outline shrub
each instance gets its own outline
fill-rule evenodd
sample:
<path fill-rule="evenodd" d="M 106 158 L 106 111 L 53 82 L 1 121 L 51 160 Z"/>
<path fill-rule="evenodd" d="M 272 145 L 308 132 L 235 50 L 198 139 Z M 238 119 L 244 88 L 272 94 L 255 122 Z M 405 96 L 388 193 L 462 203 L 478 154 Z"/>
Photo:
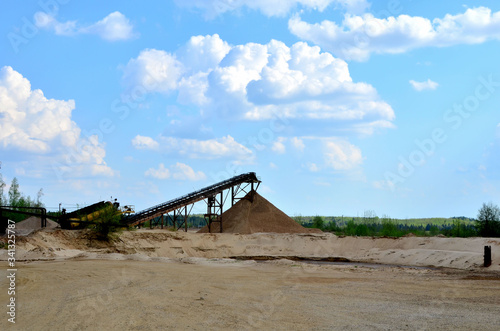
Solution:
<path fill-rule="evenodd" d="M 99 216 L 95 223 L 91 227 L 98 240 L 109 240 L 111 234 L 117 232 L 122 228 L 121 219 L 121 215 L 115 208 L 111 207 L 106 207 L 100 211 Z"/>

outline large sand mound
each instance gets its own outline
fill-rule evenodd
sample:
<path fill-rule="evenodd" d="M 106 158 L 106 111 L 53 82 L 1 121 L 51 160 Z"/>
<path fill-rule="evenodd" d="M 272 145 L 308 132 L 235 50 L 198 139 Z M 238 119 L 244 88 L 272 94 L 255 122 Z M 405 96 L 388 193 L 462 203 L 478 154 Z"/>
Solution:
<path fill-rule="evenodd" d="M 322 232 L 317 229 L 308 229 L 303 227 L 256 192 L 249 193 L 228 210 L 222 214 L 222 225 L 224 233 L 238 233 L 242 234 L 263 233 L 299 233 Z M 220 233 L 220 223 L 213 223 L 211 227 L 211 233 Z M 200 233 L 209 233 L 208 225 L 198 231 Z"/>

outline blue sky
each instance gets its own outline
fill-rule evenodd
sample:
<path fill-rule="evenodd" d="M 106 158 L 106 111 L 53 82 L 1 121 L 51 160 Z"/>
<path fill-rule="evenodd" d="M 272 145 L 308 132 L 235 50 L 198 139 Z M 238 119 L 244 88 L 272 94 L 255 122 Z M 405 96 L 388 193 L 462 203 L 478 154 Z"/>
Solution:
<path fill-rule="evenodd" d="M 499 203 L 500 93 L 500 3 L 493 1 L 417 1 L 319 0 L 262 1 L 239 0 L 129 1 L 96 1 L 42 0 L 38 1 L 1 1 L 0 10 L 0 157 L 3 178 L 7 184 L 16 176 L 24 193 L 34 196 L 43 187 L 45 206 L 55 209 L 60 205 L 89 204 L 113 197 L 140 210 L 243 172 L 254 171 L 263 179 L 259 192 L 289 215 L 362 215 L 367 209 L 393 218 L 475 216 L 483 201 Z M 193 211 L 204 212 L 202 204 Z"/>

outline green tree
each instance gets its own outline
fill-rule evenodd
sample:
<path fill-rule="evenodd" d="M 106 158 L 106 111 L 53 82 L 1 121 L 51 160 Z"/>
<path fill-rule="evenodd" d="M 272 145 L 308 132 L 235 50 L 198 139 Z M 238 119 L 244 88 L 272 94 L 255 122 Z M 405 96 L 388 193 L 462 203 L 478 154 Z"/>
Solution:
<path fill-rule="evenodd" d="M 43 190 L 41 187 L 37 194 L 36 207 L 43 207 L 43 202 L 42 204 L 41 199 L 43 196 L 44 195 Z"/>
<path fill-rule="evenodd" d="M 19 189 L 19 185 L 18 181 L 16 177 L 14 177 L 8 192 L 9 200 L 8 202 L 10 206 L 18 206 L 18 202 L 19 203 L 22 196 L 21 193 Z"/>
<path fill-rule="evenodd" d="M 324 228 L 324 221 L 322 217 L 320 216 L 315 216 L 313 219 L 313 228 L 317 228 L 323 230 Z"/>
<path fill-rule="evenodd" d="M 26 196 L 20 191 L 20 187 L 18 179 L 14 177 L 11 183 L 8 193 L 8 198 L 5 198 L 3 194 L 3 190 L 5 186 L 5 183 L 2 178 L 0 173 L 0 205 L 7 205 L 15 207 L 45 207 L 41 200 L 43 193 L 42 188 L 38 193 L 36 202 L 30 196 Z M 10 213 L 7 212 L 5 216 L 14 221 L 18 222 L 23 220 L 28 217 L 24 214 Z"/>
<path fill-rule="evenodd" d="M 478 213 L 477 222 L 476 226 L 480 235 L 484 237 L 500 237 L 500 208 L 496 205 L 491 202 L 487 203 L 483 203 L 483 206 L 479 209 Z"/>

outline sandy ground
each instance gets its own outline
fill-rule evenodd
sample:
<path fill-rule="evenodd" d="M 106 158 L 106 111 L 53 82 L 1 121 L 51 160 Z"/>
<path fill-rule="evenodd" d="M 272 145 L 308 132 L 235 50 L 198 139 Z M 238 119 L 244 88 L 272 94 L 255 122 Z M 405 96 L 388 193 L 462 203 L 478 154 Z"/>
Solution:
<path fill-rule="evenodd" d="M 487 269 L 493 271 L 500 271 L 500 238 L 465 238 L 413 237 L 398 238 L 338 237 L 330 233 L 312 234 L 274 234 L 270 233 L 244 234 L 202 234 L 142 229 L 124 232 L 109 245 L 89 240 L 83 231 L 52 230 L 40 231 L 25 239 L 19 237 L 16 255 L 19 261 L 27 261 L 44 259 L 53 260 L 78 257 L 83 258 L 112 258 L 111 253 L 125 254 L 129 257 L 145 261 L 151 258 L 163 257 L 176 259 L 190 257 L 219 258 L 254 256 L 292 257 L 342 257 L 350 260 L 373 263 L 444 267 L 472 270 L 480 268 L 483 263 L 484 245 L 492 246 L 493 265 Z M 7 251 L 0 251 L 0 260 L 7 258 Z"/>
<path fill-rule="evenodd" d="M 289 330 L 500 330 L 500 239 L 403 238 L 399 239 L 339 238 L 329 234 L 260 234 L 244 235 L 176 233 L 158 230 L 144 230 L 124 233 L 110 245 L 87 241 L 83 232 L 53 230 L 40 232 L 19 241 L 17 250 L 16 307 L 16 325 L 7 322 L 6 309 L 0 322 L 0 329 L 27 330 L 182 330 L 233 329 Z M 260 256 L 343 257 L 359 261 L 419 266 L 432 265 L 438 268 L 410 268 L 383 266 L 309 264 L 283 259 L 263 262 L 227 260 L 227 256 Z M 493 265 L 487 269 L 481 267 L 483 248 L 485 244 L 492 245 Z M 0 302 L 8 303 L 6 266 L 0 279 Z M 0 260 L 6 260 L 6 251 L 1 251 Z"/>

